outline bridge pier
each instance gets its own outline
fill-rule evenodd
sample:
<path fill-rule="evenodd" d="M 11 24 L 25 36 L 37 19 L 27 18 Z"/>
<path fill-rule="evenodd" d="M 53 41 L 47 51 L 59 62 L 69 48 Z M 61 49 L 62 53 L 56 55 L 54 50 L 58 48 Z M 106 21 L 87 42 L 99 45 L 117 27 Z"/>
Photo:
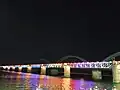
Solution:
<path fill-rule="evenodd" d="M 101 80 L 102 78 L 102 72 L 99 70 L 92 70 L 92 78 L 96 80 Z"/>
<path fill-rule="evenodd" d="M 8 72 L 10 69 L 9 65 L 7 68 Z"/>
<path fill-rule="evenodd" d="M 70 66 L 68 66 L 65 62 L 64 65 L 64 77 L 69 78 L 70 76 Z"/>
<path fill-rule="evenodd" d="M 41 75 L 46 75 L 46 66 L 43 66 L 42 64 L 41 69 Z"/>
<path fill-rule="evenodd" d="M 113 65 L 112 69 L 113 75 L 113 82 L 116 83 L 120 83 L 120 61 L 113 61 Z"/>
<path fill-rule="evenodd" d="M 15 67 L 13 66 L 11 67 L 12 71 L 15 71 Z"/>
<path fill-rule="evenodd" d="M 22 66 L 19 66 L 18 68 L 18 72 L 21 72 L 22 70 Z"/>
<path fill-rule="evenodd" d="M 32 70 L 32 67 L 29 65 L 28 64 L 27 71 L 29 74 Z"/>

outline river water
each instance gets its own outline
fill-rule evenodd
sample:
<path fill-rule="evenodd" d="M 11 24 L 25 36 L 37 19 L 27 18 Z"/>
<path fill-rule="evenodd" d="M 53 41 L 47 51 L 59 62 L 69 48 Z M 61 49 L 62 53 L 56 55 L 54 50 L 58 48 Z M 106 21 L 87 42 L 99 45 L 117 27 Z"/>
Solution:
<path fill-rule="evenodd" d="M 76 79 L 66 78 L 56 77 L 41 75 L 34 74 L 28 73 L 15 72 L 11 71 L 13 72 L 7 71 L 9 72 L 2 72 L 0 76 L 0 90 L 91 90 L 89 89 L 91 88 L 95 88 L 93 87 L 97 86 L 102 89 L 99 90 L 102 90 L 106 88 L 106 90 L 112 90 L 112 82 L 108 81 L 100 81 L 96 82 L 91 80 L 86 80 L 83 78 Z M 119 88 L 118 90 L 120 90 Z M 92 90 L 94 89 L 91 89 Z"/>

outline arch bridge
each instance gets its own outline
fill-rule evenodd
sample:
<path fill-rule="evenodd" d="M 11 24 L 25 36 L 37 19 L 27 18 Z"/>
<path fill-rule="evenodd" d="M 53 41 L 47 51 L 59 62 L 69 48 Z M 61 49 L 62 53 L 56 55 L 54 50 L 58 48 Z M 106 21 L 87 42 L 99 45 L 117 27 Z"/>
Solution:
<path fill-rule="evenodd" d="M 64 76 L 66 77 L 70 77 L 70 68 L 75 68 L 90 69 L 95 69 L 99 70 L 97 69 L 101 70 L 106 69 L 106 70 L 111 69 L 111 70 L 116 68 L 112 67 L 116 65 L 117 67 L 120 63 L 120 61 L 117 61 L 113 60 L 112 62 L 112 59 L 116 59 L 114 58 L 120 56 L 120 52 L 116 52 L 118 53 L 115 53 L 111 55 L 106 58 L 101 62 L 89 62 L 85 59 L 78 56 L 74 56 L 70 55 L 60 58 L 56 63 L 50 63 L 50 62 L 43 59 L 41 59 L 47 63 L 43 64 L 37 64 L 21 65 L 14 65 L 4 66 L 0 66 L 1 67 L 4 69 L 6 69 L 7 67 L 8 71 L 11 67 L 14 71 L 15 68 L 19 68 L 20 69 L 19 71 L 23 68 L 28 68 L 29 70 L 30 72 L 32 68 L 40 68 L 42 73 L 42 74 L 46 74 L 46 69 L 49 68 L 64 68 Z M 78 60 L 73 60 L 75 61 L 70 63 L 69 62 L 69 58 L 77 59 Z M 66 60 L 68 60 L 68 62 L 66 63 L 63 62 Z M 99 75 L 97 71 L 97 73 L 99 77 L 100 73 L 99 71 Z M 93 73 L 94 76 L 96 73 Z M 75 62 L 76 61 L 80 61 L 79 62 Z M 116 77 L 118 77 L 117 75 Z M 119 76 L 120 78 L 120 75 Z"/>

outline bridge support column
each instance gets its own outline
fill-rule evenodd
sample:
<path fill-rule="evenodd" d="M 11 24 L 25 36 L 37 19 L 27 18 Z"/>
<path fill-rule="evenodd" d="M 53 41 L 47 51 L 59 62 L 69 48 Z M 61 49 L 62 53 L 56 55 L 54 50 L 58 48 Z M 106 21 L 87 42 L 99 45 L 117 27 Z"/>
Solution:
<path fill-rule="evenodd" d="M 120 83 L 120 61 L 113 61 L 113 65 L 112 69 L 113 75 L 113 82 L 116 83 Z"/>
<path fill-rule="evenodd" d="M 11 67 L 13 72 L 14 70 L 15 72 L 15 67 L 14 66 Z"/>
<path fill-rule="evenodd" d="M 41 75 L 46 75 L 46 67 L 45 66 L 41 66 Z"/>
<path fill-rule="evenodd" d="M 68 66 L 65 62 L 64 64 L 64 77 L 65 77 L 69 78 L 70 76 L 70 66 Z"/>
<path fill-rule="evenodd" d="M 9 65 L 7 68 L 8 72 L 10 69 Z"/>
<path fill-rule="evenodd" d="M 19 66 L 18 68 L 19 70 L 17 71 L 21 72 L 22 70 L 22 66 Z"/>
<path fill-rule="evenodd" d="M 102 74 L 100 70 L 93 70 L 92 73 L 92 78 L 95 80 L 101 80 L 102 78 Z"/>
<path fill-rule="evenodd" d="M 27 68 L 27 72 L 30 73 L 32 69 L 33 68 L 29 65 Z"/>

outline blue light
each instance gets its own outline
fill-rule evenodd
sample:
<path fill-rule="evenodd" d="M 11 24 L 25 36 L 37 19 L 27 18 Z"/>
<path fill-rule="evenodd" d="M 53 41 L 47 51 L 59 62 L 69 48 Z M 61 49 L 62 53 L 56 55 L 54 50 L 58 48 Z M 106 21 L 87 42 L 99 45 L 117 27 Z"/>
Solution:
<path fill-rule="evenodd" d="M 32 68 L 40 68 L 40 65 L 31 65 Z"/>

